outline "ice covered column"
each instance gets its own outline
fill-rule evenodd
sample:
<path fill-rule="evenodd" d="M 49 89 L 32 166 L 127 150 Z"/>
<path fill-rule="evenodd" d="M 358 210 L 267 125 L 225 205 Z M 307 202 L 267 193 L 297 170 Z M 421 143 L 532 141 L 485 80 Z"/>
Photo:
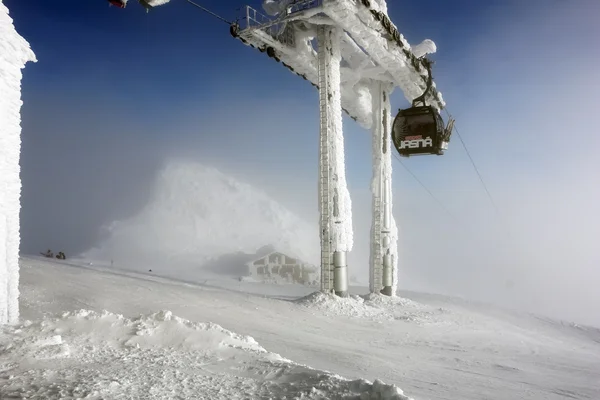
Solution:
<path fill-rule="evenodd" d="M 347 253 L 352 249 L 353 241 L 351 202 L 345 175 L 344 145 L 342 123 L 340 75 L 341 52 L 340 47 L 340 32 L 337 28 L 329 26 L 319 26 L 317 30 L 318 52 L 318 67 L 320 115 L 319 174 L 319 200 L 321 251 L 321 290 L 327 292 L 333 291 L 339 296 L 347 296 L 348 290 Z"/>
<path fill-rule="evenodd" d="M 392 123 L 390 99 L 391 85 L 380 82 L 375 82 L 372 87 L 373 116 L 372 141 L 373 174 L 371 187 L 372 193 L 372 215 L 370 261 L 370 292 L 375 293 L 380 292 L 393 297 L 396 293 L 398 280 L 397 261 L 397 250 L 398 230 L 392 212 L 392 166 L 391 129 Z"/>
<path fill-rule="evenodd" d="M 21 132 L 20 121 L 22 69 L 27 61 L 35 61 L 35 56 L 28 44 L 15 30 L 12 20 L 9 16 L 7 7 L 0 1 L 0 324 L 17 322 L 19 315 L 18 297 L 20 228 L 19 230 L 20 196 L 21 186 L 19 160 L 20 156 Z"/>

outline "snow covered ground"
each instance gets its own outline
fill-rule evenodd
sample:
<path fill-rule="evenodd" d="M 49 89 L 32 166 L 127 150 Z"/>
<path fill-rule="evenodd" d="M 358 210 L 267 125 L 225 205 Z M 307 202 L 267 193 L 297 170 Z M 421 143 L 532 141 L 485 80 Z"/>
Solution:
<path fill-rule="evenodd" d="M 187 283 L 141 273 L 77 266 L 64 262 L 24 257 L 21 262 L 21 314 L 32 322 L 0 330 L 0 398 L 104 398 L 182 398 L 237 399 L 247 398 L 358 399 L 404 398 L 398 386 L 414 399 L 600 399 L 600 330 L 561 323 L 440 296 L 406 293 L 401 298 L 389 299 L 378 296 L 337 299 L 310 293 L 310 288 L 253 284 L 239 281 L 212 280 L 209 285 Z"/>
<path fill-rule="evenodd" d="M 2 335 L 0 344 L 12 360 L 3 365 L 4 379 L 1 393 L 4 398 L 103 398 L 186 399 L 283 398 L 287 396 L 314 399 L 329 398 L 333 395 L 349 398 L 368 398 L 407 399 L 398 388 L 378 382 L 372 383 L 362 380 L 351 381 L 296 364 L 264 349 L 251 337 L 238 335 L 211 323 L 194 323 L 174 316 L 168 310 L 130 320 L 109 312 L 82 311 L 66 313 L 57 318 L 25 323 L 16 329 L 10 329 Z"/>

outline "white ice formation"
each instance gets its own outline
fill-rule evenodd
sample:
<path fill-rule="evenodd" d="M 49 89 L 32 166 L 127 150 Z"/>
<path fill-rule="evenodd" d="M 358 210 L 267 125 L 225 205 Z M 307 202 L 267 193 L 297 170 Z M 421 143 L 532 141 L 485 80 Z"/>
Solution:
<path fill-rule="evenodd" d="M 36 61 L 35 56 L 26 40 L 21 37 L 15 29 L 7 7 L 0 1 L 0 324 L 13 323 L 18 319 L 19 313 L 18 297 L 19 269 L 20 223 L 19 219 L 21 182 L 19 161 L 21 140 L 20 111 L 22 105 L 21 90 L 22 69 L 28 61 Z"/>
<path fill-rule="evenodd" d="M 437 48 L 435 44 L 432 40 L 428 39 L 425 39 L 424 41 L 419 44 L 415 46 L 413 46 L 412 50 L 414 55 L 419 58 L 436 52 Z"/>

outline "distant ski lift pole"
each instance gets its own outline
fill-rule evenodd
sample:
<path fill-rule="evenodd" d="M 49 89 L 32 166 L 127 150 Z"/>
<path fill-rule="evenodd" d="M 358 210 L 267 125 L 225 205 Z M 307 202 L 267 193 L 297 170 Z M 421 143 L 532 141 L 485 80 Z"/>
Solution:
<path fill-rule="evenodd" d="M 420 96 L 414 99 L 411 108 L 400 110 L 393 123 L 392 132 L 392 139 L 397 150 L 401 156 L 406 157 L 417 155 L 443 155 L 445 150 L 447 150 L 454 124 L 454 120 L 451 117 L 446 127 L 444 121 L 436 108 L 426 104 L 426 97 L 430 90 L 432 85 L 431 64 L 429 60 L 425 59 L 424 65 L 426 66 L 429 74 L 424 93 Z M 418 103 L 423 103 L 419 107 Z"/>

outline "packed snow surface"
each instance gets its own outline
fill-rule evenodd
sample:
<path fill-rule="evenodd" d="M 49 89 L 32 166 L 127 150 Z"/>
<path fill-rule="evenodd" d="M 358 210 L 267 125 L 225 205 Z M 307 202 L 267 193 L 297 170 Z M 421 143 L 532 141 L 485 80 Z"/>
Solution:
<path fill-rule="evenodd" d="M 170 399 L 300 398 L 305 399 L 408 399 L 399 388 L 377 381 L 373 383 L 363 380 L 347 380 L 333 374 L 315 370 L 292 362 L 263 348 L 253 338 L 236 334 L 216 324 L 192 322 L 175 316 L 167 310 L 130 319 L 114 313 L 80 310 L 65 313 L 58 318 L 45 318 L 36 322 L 26 321 L 22 324 L 0 330 L 0 398 L 58 399 L 75 398 L 98 399 L 123 398 Z"/>
<path fill-rule="evenodd" d="M 76 265 L 37 258 L 24 258 L 21 264 L 22 317 L 36 322 L 28 326 L 6 328 L 0 341 L 6 346 L 0 354 L 0 399 L 13 392 L 17 398 L 27 391 L 43 393 L 39 398 L 58 398 L 60 393 L 105 393 L 87 398 L 119 398 L 118 393 L 134 393 L 124 398 L 173 398 L 176 392 L 195 394 L 184 398 L 270 398 L 341 399 L 345 395 L 357 399 L 387 398 L 374 393 L 379 387 L 399 398 L 398 387 L 415 400 L 490 400 L 523 399 L 543 400 L 600 399 L 600 330 L 498 309 L 487 305 L 433 295 L 401 292 L 396 300 L 378 295 L 365 296 L 366 289 L 350 288 L 356 296 L 344 300 L 324 295 L 305 287 L 268 285 L 234 281 L 186 283 L 144 274 Z"/>
<path fill-rule="evenodd" d="M 135 263 L 170 266 L 183 265 L 199 266 L 222 256 L 238 252 L 253 254 L 266 245 L 276 250 L 310 263 L 318 263 L 319 251 L 318 226 L 310 225 L 264 193 L 213 168 L 192 162 L 182 161 L 172 161 L 158 174 L 151 197 L 146 205 L 130 219 L 115 222 L 106 228 L 108 232 L 106 239 L 95 248 L 86 252 L 81 257 L 92 260 L 111 260 L 120 265 Z"/>
<path fill-rule="evenodd" d="M 21 186 L 19 161 L 21 140 L 20 111 L 22 105 L 21 94 L 21 84 L 22 74 L 21 70 L 28 61 L 36 61 L 35 56 L 27 42 L 19 35 L 15 29 L 7 7 L 0 1 L 0 324 L 16 321 L 19 314 L 18 297 L 19 267 L 18 260 L 20 241 L 20 223 L 19 219 Z"/>

